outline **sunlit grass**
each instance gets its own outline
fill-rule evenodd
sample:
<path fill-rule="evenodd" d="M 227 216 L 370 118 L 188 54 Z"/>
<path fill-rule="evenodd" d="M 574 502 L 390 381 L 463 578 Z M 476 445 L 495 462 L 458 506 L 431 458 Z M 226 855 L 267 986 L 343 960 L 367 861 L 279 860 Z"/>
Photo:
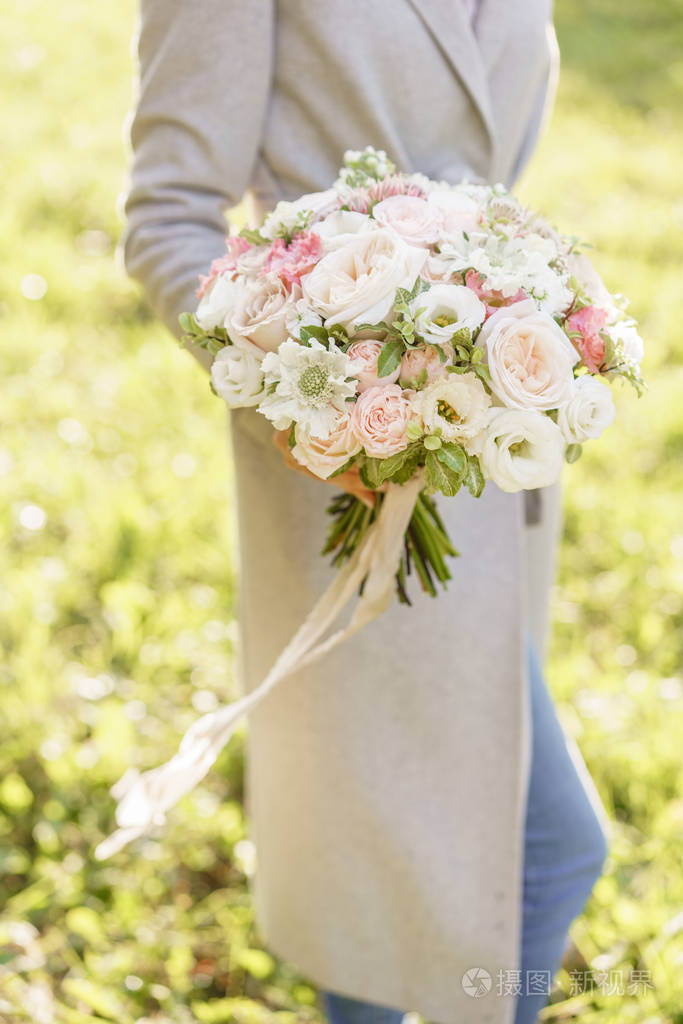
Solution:
<path fill-rule="evenodd" d="M 119 227 L 114 203 L 125 173 L 120 129 L 130 96 L 128 51 L 134 4 L 103 6 L 68 0 L 54 7 L 26 0 L 0 16 L 4 53 L 0 84 L 12 101 L 2 127 L 7 188 L 1 208 L 0 312 L 2 368 L 0 620 L 3 744 L 0 756 L 1 915 L 0 1020 L 79 1024 L 84 1022 L 320 1020 L 312 987 L 260 948 L 245 887 L 254 855 L 243 830 L 241 741 L 234 739 L 211 779 L 174 814 L 162 844 L 150 839 L 111 863 L 95 864 L 90 851 L 112 820 L 108 787 L 132 759 L 148 765 L 171 753 L 182 730 L 198 713 L 233 695 L 232 509 L 224 414 L 198 369 L 149 317 L 112 257 Z M 568 968 L 587 960 L 597 970 L 650 970 L 654 988 L 643 994 L 578 996 L 586 1024 L 681 1024 L 683 1000 L 682 766 L 683 418 L 679 300 L 683 229 L 682 154 L 683 33 L 680 3 L 560 0 L 557 16 L 565 63 L 556 116 L 522 185 L 522 193 L 567 231 L 589 238 L 607 284 L 629 295 L 646 337 L 649 392 L 639 401 L 624 388 L 618 423 L 566 473 L 566 528 L 554 605 L 556 628 L 549 675 L 564 721 L 579 743 L 616 826 L 610 860 L 585 915 L 572 929 L 578 949 Z M 569 1019 L 569 975 L 563 974 L 549 1020 Z"/>

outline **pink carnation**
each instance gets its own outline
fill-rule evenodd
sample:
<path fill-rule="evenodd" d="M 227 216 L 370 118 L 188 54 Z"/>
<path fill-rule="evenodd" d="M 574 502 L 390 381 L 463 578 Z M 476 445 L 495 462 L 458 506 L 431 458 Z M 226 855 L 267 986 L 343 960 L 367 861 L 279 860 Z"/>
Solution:
<path fill-rule="evenodd" d="M 213 260 L 208 275 L 200 275 L 200 283 L 196 291 L 197 298 L 201 299 L 219 274 L 234 273 L 236 269 L 236 263 L 239 256 L 251 248 L 251 245 L 244 237 L 233 235 L 226 238 L 227 253 Z"/>
<path fill-rule="evenodd" d="M 373 205 L 393 196 L 404 195 L 426 198 L 424 190 L 417 184 L 409 181 L 398 175 L 388 175 L 383 179 L 367 187 L 358 187 L 353 189 L 341 199 L 340 205 L 352 211 L 368 214 Z"/>
<path fill-rule="evenodd" d="M 295 235 L 288 246 L 283 238 L 276 239 L 261 271 L 262 275 L 269 272 L 275 273 L 289 289 L 296 284 L 300 284 L 301 277 L 311 271 L 323 255 L 323 245 L 319 235 L 312 231 L 302 231 Z"/>
<path fill-rule="evenodd" d="M 470 268 L 465 275 L 465 283 L 477 296 L 484 304 L 486 308 L 486 320 L 500 308 L 528 299 L 527 294 L 520 288 L 516 294 L 509 296 L 505 296 L 499 291 L 486 287 L 486 280 L 485 276 Z"/>
<path fill-rule="evenodd" d="M 605 326 L 607 315 L 605 311 L 593 306 L 586 306 L 568 316 L 565 322 L 565 329 L 580 354 L 585 365 L 591 373 L 599 372 L 605 357 L 605 342 L 600 333 Z"/>

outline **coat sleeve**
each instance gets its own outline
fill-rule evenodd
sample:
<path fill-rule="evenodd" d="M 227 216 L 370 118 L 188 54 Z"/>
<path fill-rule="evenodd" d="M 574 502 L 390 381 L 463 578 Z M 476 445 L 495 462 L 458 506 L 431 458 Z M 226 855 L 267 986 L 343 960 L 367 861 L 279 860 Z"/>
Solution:
<path fill-rule="evenodd" d="M 224 252 L 225 210 L 238 202 L 249 185 L 257 159 L 270 87 L 273 55 L 273 0 L 201 0 L 141 0 L 137 45 L 139 64 L 137 98 L 129 125 L 132 152 L 128 186 L 122 198 L 126 224 L 121 244 L 126 271 L 141 283 L 150 305 L 174 334 L 179 335 L 178 313 L 195 307 L 198 274 L 206 271 L 212 259 Z"/>

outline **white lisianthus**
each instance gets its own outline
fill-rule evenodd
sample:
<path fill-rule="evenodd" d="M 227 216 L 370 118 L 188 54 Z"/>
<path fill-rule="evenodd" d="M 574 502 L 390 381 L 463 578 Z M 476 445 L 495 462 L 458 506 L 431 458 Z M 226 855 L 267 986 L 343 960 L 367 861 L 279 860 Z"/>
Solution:
<path fill-rule="evenodd" d="M 341 412 L 345 410 L 347 400 L 355 395 L 357 381 L 349 379 L 356 369 L 355 363 L 344 353 L 334 347 L 329 349 L 313 339 L 307 347 L 290 338 L 281 344 L 276 352 L 269 352 L 263 357 L 262 368 L 264 373 L 266 394 L 259 406 L 259 411 L 273 423 L 276 429 L 287 429 L 294 421 L 322 441 L 328 438 Z"/>
<path fill-rule="evenodd" d="M 487 289 L 500 292 L 503 297 L 509 298 L 517 294 L 520 289 L 533 298 L 538 308 L 552 315 L 565 310 L 571 303 L 572 295 L 562 275 L 548 264 L 558 257 L 557 249 L 552 240 L 532 232 L 521 237 L 510 237 L 478 231 L 470 235 L 448 238 L 441 247 L 442 258 L 447 259 L 453 270 L 464 270 L 472 268 L 485 277 Z"/>
<path fill-rule="evenodd" d="M 263 375 L 260 359 L 250 351 L 232 345 L 228 345 L 218 352 L 211 367 L 211 378 L 215 391 L 227 404 L 230 408 L 237 408 L 257 405 L 263 394 Z"/>
<path fill-rule="evenodd" d="M 326 252 L 330 252 L 340 248 L 358 235 L 377 230 L 379 226 L 376 221 L 365 214 L 354 211 L 342 210 L 335 210 L 315 225 L 315 231 L 321 239 Z"/>
<path fill-rule="evenodd" d="M 565 441 L 559 428 L 546 414 L 533 409 L 508 409 L 494 406 L 489 412 L 489 422 L 483 433 L 476 441 L 476 448 L 485 477 L 491 479 L 502 491 L 511 492 L 548 486 L 560 478 L 564 460 Z"/>
<path fill-rule="evenodd" d="M 295 444 L 291 450 L 293 457 L 300 463 L 321 479 L 327 479 L 360 451 L 362 446 L 352 429 L 351 412 L 348 406 L 337 418 L 327 438 L 323 439 L 312 434 L 309 427 L 299 422 L 295 428 Z"/>
<path fill-rule="evenodd" d="M 447 284 L 436 284 L 418 295 L 411 301 L 410 308 L 415 320 L 415 326 L 419 335 L 432 344 L 442 345 L 448 343 L 457 330 L 466 329 L 473 331 L 483 323 L 486 315 L 486 307 L 472 290 L 466 286 Z"/>
<path fill-rule="evenodd" d="M 480 380 L 473 372 L 462 374 L 450 373 L 429 384 L 422 390 L 414 393 L 411 399 L 411 416 L 423 427 L 425 434 L 438 434 L 446 442 L 461 442 L 469 450 L 471 442 L 487 424 L 491 400 Z"/>
<path fill-rule="evenodd" d="M 268 273 L 257 278 L 242 287 L 238 295 L 233 309 L 225 323 L 231 338 L 235 344 L 244 346 L 253 345 L 263 351 L 275 351 L 287 335 L 286 323 L 293 315 L 296 302 L 301 298 L 301 290 L 295 285 L 290 292 L 276 274 Z"/>
<path fill-rule="evenodd" d="M 232 273 L 218 274 L 198 304 L 195 314 L 196 321 L 203 330 L 208 331 L 218 326 L 223 327 L 243 289 L 241 284 L 233 280 Z"/>
<path fill-rule="evenodd" d="M 426 257 L 427 250 L 406 243 L 393 231 L 381 229 L 358 235 L 337 250 L 329 253 L 302 280 L 303 294 L 309 304 L 322 315 L 328 325 L 339 323 L 349 329 L 360 323 L 375 324 L 383 320 L 393 308 L 397 288 L 412 288 Z"/>
<path fill-rule="evenodd" d="M 557 408 L 572 396 L 574 386 L 573 367 L 580 357 L 569 339 L 553 318 L 537 310 L 532 300 L 525 300 L 500 309 L 487 320 L 477 338 L 477 344 L 486 349 L 492 389 L 503 404 L 511 408 L 549 410 Z"/>
<path fill-rule="evenodd" d="M 615 407 L 610 389 L 603 381 L 591 375 L 582 375 L 576 379 L 573 397 L 558 408 L 558 425 L 566 441 L 570 444 L 580 444 L 590 439 L 598 438 L 613 421 L 615 417 Z"/>

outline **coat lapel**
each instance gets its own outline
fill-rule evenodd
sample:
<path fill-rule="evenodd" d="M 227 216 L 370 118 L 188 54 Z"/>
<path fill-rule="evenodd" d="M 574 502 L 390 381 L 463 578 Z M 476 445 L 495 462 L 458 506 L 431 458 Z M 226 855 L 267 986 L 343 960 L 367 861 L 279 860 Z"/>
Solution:
<path fill-rule="evenodd" d="M 481 119 L 491 150 L 493 149 L 495 132 L 490 95 L 482 53 L 468 16 L 465 4 L 460 0 L 409 0 L 458 76 L 468 93 Z"/>

